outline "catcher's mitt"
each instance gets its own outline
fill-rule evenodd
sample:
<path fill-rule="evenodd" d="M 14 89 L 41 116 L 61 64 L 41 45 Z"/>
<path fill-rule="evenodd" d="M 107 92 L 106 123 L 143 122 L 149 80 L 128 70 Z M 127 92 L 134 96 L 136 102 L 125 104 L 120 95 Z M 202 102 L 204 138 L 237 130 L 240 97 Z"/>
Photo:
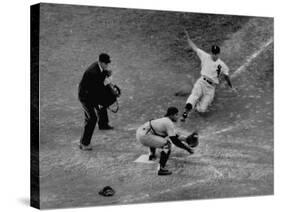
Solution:
<path fill-rule="evenodd" d="M 198 133 L 196 132 L 194 132 L 186 138 L 186 142 L 189 146 L 193 148 L 198 146 L 199 144 Z"/>

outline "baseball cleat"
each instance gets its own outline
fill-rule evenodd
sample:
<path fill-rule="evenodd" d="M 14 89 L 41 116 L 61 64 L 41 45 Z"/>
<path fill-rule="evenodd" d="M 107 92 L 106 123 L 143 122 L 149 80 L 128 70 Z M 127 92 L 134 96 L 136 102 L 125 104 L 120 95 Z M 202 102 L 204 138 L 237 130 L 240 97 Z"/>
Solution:
<path fill-rule="evenodd" d="M 158 158 L 157 157 L 156 155 L 149 155 L 149 161 L 154 161 Z"/>
<path fill-rule="evenodd" d="M 160 176 L 170 175 L 173 173 L 167 169 L 163 168 L 160 168 L 158 172 L 159 177 Z"/>

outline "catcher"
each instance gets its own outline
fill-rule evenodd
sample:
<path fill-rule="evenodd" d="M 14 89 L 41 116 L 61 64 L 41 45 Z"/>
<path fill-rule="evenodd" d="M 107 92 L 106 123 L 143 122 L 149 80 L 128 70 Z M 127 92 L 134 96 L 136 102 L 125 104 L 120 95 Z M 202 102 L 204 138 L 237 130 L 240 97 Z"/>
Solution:
<path fill-rule="evenodd" d="M 156 160 L 156 148 L 159 148 L 161 150 L 158 171 L 158 175 L 170 175 L 173 173 L 165 168 L 167 162 L 169 158 L 171 152 L 172 142 L 176 146 L 187 151 L 191 154 L 195 153 L 194 152 L 193 148 L 198 145 L 198 134 L 195 132 L 188 136 L 181 135 L 176 133 L 174 123 L 177 122 L 179 117 L 178 110 L 176 107 L 169 107 L 164 117 L 157 119 L 151 120 L 147 122 L 138 128 L 136 132 L 136 139 L 145 146 L 150 148 L 149 160 Z"/>

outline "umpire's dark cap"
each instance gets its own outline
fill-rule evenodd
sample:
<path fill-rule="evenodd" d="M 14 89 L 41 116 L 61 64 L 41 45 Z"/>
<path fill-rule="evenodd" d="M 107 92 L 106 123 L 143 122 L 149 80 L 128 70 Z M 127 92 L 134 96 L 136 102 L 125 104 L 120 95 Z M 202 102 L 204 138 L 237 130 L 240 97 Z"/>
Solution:
<path fill-rule="evenodd" d="M 110 63 L 111 62 L 110 57 L 109 55 L 105 53 L 101 53 L 99 56 L 99 61 L 105 63 Z"/>
<path fill-rule="evenodd" d="M 220 49 L 219 46 L 215 45 L 213 45 L 211 49 L 212 53 L 215 54 L 219 54 L 220 53 Z"/>

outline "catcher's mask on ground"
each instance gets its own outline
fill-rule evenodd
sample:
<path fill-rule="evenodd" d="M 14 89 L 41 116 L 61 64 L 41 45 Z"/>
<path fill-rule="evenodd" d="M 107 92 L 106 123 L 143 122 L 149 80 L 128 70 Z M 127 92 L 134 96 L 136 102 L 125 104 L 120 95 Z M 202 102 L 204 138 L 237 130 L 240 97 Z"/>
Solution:
<path fill-rule="evenodd" d="M 113 196 L 115 193 L 114 189 L 109 186 L 104 187 L 101 191 L 100 189 L 99 193 L 101 195 L 107 197 Z"/>

